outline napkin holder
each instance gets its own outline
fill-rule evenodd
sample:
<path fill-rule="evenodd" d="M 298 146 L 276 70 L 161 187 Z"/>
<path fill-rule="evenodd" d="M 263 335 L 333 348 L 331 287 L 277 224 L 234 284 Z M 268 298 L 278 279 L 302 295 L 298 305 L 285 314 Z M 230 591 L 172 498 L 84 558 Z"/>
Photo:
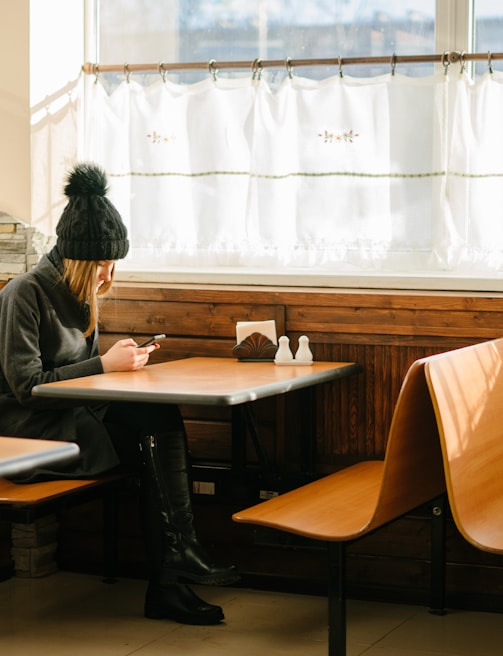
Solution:
<path fill-rule="evenodd" d="M 274 361 L 278 347 L 272 340 L 262 333 L 257 332 L 253 332 L 233 348 L 233 355 L 240 361 L 246 362 L 263 361 Z"/>

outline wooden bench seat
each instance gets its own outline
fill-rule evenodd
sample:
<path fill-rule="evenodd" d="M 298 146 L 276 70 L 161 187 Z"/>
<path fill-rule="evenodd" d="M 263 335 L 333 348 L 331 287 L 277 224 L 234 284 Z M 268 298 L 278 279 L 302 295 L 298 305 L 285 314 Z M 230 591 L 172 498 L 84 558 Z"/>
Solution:
<path fill-rule="evenodd" d="M 457 527 L 466 540 L 479 549 L 499 554 L 503 553 L 503 339 L 496 339 L 438 355 L 427 363 L 425 372 L 438 422 L 450 508 Z"/>
<path fill-rule="evenodd" d="M 104 581 L 109 582 L 116 580 L 117 564 L 117 535 L 115 499 L 118 488 L 123 485 L 128 476 L 126 473 L 105 475 L 93 479 L 65 480 L 58 480 L 25 484 L 16 484 L 4 478 L 0 478 L 0 517 L 14 523 L 29 524 L 46 515 L 58 512 L 74 505 L 83 503 L 98 498 L 103 501 L 103 535 L 104 557 Z"/>
<path fill-rule="evenodd" d="M 328 652 L 330 656 L 346 656 L 345 543 L 356 539 L 382 526 L 421 505 L 443 495 L 445 488 L 441 449 L 433 406 L 425 378 L 424 367 L 428 357 L 413 363 L 403 382 L 392 419 L 384 461 L 362 462 L 234 514 L 233 521 L 259 525 L 327 542 L 329 553 L 329 625 Z"/>

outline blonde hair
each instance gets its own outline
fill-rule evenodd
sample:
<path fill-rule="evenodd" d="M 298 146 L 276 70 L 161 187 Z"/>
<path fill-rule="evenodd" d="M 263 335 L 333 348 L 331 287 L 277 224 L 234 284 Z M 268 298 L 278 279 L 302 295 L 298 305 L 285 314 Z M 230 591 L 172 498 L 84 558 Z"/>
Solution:
<path fill-rule="evenodd" d="M 67 283 L 70 290 L 80 303 L 88 303 L 89 307 L 89 322 L 87 327 L 83 334 L 85 338 L 93 333 L 98 322 L 99 312 L 98 296 L 103 296 L 112 288 L 115 266 L 112 272 L 111 280 L 97 287 L 97 270 L 99 265 L 99 261 L 78 260 L 62 258 L 63 264 L 63 280 Z"/>

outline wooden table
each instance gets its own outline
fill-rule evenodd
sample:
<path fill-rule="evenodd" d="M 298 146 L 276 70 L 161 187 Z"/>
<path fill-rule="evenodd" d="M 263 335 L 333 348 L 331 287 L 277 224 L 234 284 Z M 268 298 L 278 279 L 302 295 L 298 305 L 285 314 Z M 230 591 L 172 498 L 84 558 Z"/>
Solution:
<path fill-rule="evenodd" d="M 0 436 L 0 476 L 4 477 L 20 474 L 36 468 L 61 462 L 77 457 L 80 451 L 77 444 L 70 442 Z"/>
<path fill-rule="evenodd" d="M 355 363 L 335 362 L 314 362 L 308 366 L 295 365 L 279 366 L 271 362 L 243 362 L 228 358 L 196 357 L 150 365 L 136 371 L 107 373 L 37 385 L 33 389 L 34 396 L 80 399 L 84 401 L 122 400 L 197 405 L 230 406 L 241 404 L 342 378 L 361 371 L 361 366 Z"/>
<path fill-rule="evenodd" d="M 266 478 L 271 473 L 267 455 L 255 428 L 249 404 L 259 399 L 283 394 L 339 379 L 360 372 L 362 368 L 359 364 L 348 362 L 314 362 L 309 365 L 277 365 L 273 362 L 244 362 L 229 358 L 194 357 L 151 365 L 136 371 L 108 373 L 38 385 L 33 390 L 33 394 L 40 397 L 80 399 L 85 402 L 110 400 L 137 401 L 191 405 L 230 406 L 237 408 L 240 415 L 233 413 L 232 458 L 233 470 L 240 470 L 245 456 L 245 441 L 239 417 L 245 417 Z"/>

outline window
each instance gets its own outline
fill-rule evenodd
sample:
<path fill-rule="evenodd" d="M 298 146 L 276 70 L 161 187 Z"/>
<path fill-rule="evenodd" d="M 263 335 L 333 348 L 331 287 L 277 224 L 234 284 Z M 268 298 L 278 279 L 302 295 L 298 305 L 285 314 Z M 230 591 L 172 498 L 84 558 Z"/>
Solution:
<path fill-rule="evenodd" d="M 99 0 L 99 47 L 95 59 L 101 63 L 148 62 L 171 62 L 252 61 L 256 59 L 284 60 L 287 56 L 296 59 L 322 59 L 338 57 L 377 56 L 391 57 L 392 53 L 409 54 L 431 54 L 435 52 L 435 0 L 247 0 L 181 0 L 162 3 L 151 0 Z M 373 75 L 389 71 L 389 66 L 352 66 L 351 75 Z M 317 79 L 333 75 L 333 67 L 310 67 L 296 72 Z M 419 76 L 431 73 L 432 64 L 406 66 L 401 72 Z M 191 82 L 205 74 L 184 73 L 183 82 Z M 285 70 L 273 70 L 270 76 L 284 76 Z"/>
<path fill-rule="evenodd" d="M 254 88 L 250 93 L 262 95 L 263 117 L 278 110 L 268 101 L 269 90 L 278 91 L 293 73 L 304 93 L 311 83 L 340 76 L 363 82 L 396 72 L 420 83 L 410 85 L 409 101 L 426 116 L 425 131 L 415 136 L 406 121 L 416 122 L 415 116 L 397 108 L 382 119 L 383 96 L 375 99 L 376 122 L 359 117 L 359 126 L 365 123 L 367 146 L 354 155 L 364 140 L 346 118 L 330 129 L 328 113 L 316 135 L 326 143 L 343 145 L 322 172 L 316 168 L 316 156 L 304 160 L 293 147 L 290 170 L 287 157 L 280 163 L 266 154 L 269 143 L 287 153 L 293 143 L 280 120 L 271 134 L 260 133 L 257 170 L 250 168 L 248 134 L 242 120 L 220 115 L 218 103 L 191 125 L 173 122 L 162 131 L 143 122 L 143 109 L 136 107 L 132 131 L 123 117 L 113 125 L 114 108 L 132 110 L 138 87 L 133 85 L 102 110 L 105 121 L 88 140 L 97 159 L 108 157 L 118 201 L 132 199 L 121 210 L 128 221 L 138 265 L 164 268 L 167 262 L 157 255 L 166 245 L 170 270 L 183 267 L 206 272 L 212 268 L 223 274 L 252 268 L 262 274 L 302 271 L 303 285 L 315 280 L 312 274 L 325 269 L 331 286 L 351 274 L 372 276 L 372 285 L 387 286 L 386 277 L 397 287 L 397 276 L 403 276 L 399 286 L 423 286 L 410 278 L 411 273 L 443 281 L 445 277 L 489 275 L 502 270 L 498 239 L 492 240 L 488 219 L 479 227 L 452 192 L 482 194 L 487 171 L 472 171 L 463 152 L 448 161 L 438 153 L 439 124 L 447 125 L 449 131 L 439 136 L 444 149 L 453 138 L 448 121 L 429 118 L 438 100 L 421 92 L 422 81 L 442 72 L 442 66 L 431 62 L 395 63 L 392 55 L 430 55 L 446 51 L 498 51 L 497 33 L 503 14 L 491 1 L 436 0 L 260 0 L 244 3 L 239 0 L 181 0 L 164 3 L 151 1 L 101 0 L 96 4 L 95 41 L 89 59 L 104 64 L 123 64 L 117 72 L 98 75 L 102 86 L 110 96 L 132 79 L 145 87 L 159 82 L 159 72 L 132 73 L 126 64 L 165 62 L 200 63 L 163 73 L 162 79 L 177 85 L 171 103 L 181 88 L 198 90 L 215 75 L 215 81 L 260 79 L 267 83 L 267 90 Z M 339 57 L 382 57 L 384 61 L 342 67 L 319 65 L 288 67 L 288 61 L 335 59 Z M 501 67 L 501 60 L 488 59 L 471 67 L 476 75 Z M 228 198 L 239 207 L 247 199 L 246 216 L 225 214 Z M 133 157 L 125 151 L 134 130 L 142 132 Z M 313 148 L 314 123 L 307 139 L 302 142 L 302 154 Z M 163 178 L 166 186 L 154 196 L 148 183 Z M 161 160 L 159 154 L 169 143 L 178 156 Z M 279 66 L 261 68 L 259 60 L 278 60 Z M 306 123 L 287 123 L 293 132 L 301 132 Z M 212 152 L 221 156 L 224 143 L 229 153 L 212 164 Z M 492 160 L 489 178 L 499 174 L 498 163 Z M 275 201 L 273 187 L 282 188 L 282 201 Z M 181 134 L 195 142 L 182 149 Z M 205 164 L 198 168 L 199 153 L 206 150 Z M 182 159 L 193 166 L 173 168 Z M 326 231 L 331 231 L 332 242 L 325 247 Z M 225 62 L 244 62 L 243 66 L 225 66 Z M 377 137 L 373 145 L 367 142 L 372 131 Z M 157 168 L 143 167 L 157 158 Z M 476 268 L 485 257 L 491 265 Z M 393 101 L 402 102 L 390 86 Z M 372 89 L 363 102 L 373 102 Z M 186 112 L 193 112 L 189 96 Z M 115 131 L 115 141 L 104 142 Z M 381 127 L 391 136 L 382 138 Z M 458 249 L 453 255 L 450 239 Z M 494 200 L 499 192 L 490 188 Z"/>
<path fill-rule="evenodd" d="M 491 0 L 475 0 L 475 22 L 474 51 L 481 53 L 501 52 L 502 46 L 501 36 L 503 32 L 503 7 Z M 477 62 L 476 67 L 476 74 L 482 74 L 486 69 L 488 64 L 484 62 Z M 496 61 L 492 62 L 488 58 L 488 62 L 494 70 L 501 70 L 501 61 Z"/>
<path fill-rule="evenodd" d="M 110 64 L 150 62 L 197 62 L 266 59 L 283 59 L 288 56 L 299 59 L 322 58 L 420 54 L 429 54 L 452 50 L 486 52 L 500 52 L 503 23 L 503 8 L 493 0 L 366 0 L 250 0 L 245 3 L 240 0 L 170 0 L 166 2 L 151 0 L 88 0 L 96 16 L 88 55 L 90 60 Z M 386 71 L 386 66 L 356 66 L 351 68 L 351 75 L 373 75 Z M 431 73 L 431 65 L 415 64 L 401 69 L 405 74 L 421 76 Z M 322 67 L 309 67 L 309 76 L 320 79 L 333 73 L 333 69 Z M 197 74 L 184 73 L 184 81 L 193 80 Z M 494 68 L 501 70 L 501 60 L 494 63 Z M 478 73 L 486 64 L 477 64 Z"/>

